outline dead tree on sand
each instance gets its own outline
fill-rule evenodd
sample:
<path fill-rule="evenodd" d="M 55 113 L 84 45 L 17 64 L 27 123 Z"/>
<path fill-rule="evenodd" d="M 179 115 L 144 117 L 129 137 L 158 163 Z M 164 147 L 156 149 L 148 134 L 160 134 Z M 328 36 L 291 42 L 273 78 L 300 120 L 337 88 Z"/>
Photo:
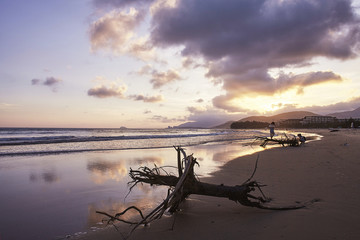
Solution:
<path fill-rule="evenodd" d="M 261 140 L 262 142 L 260 145 L 260 146 L 265 147 L 270 142 L 281 144 L 283 146 L 300 146 L 299 141 L 295 136 L 292 137 L 288 137 L 285 133 L 284 136 L 282 136 L 279 138 L 258 137 L 255 138 L 255 140 Z"/>
<path fill-rule="evenodd" d="M 254 207 L 262 209 L 277 210 L 287 210 L 303 208 L 307 204 L 299 204 L 292 206 L 280 207 L 266 206 L 272 200 L 266 197 L 260 188 L 265 187 L 252 179 L 256 171 L 258 158 L 256 162 L 255 168 L 250 178 L 240 185 L 232 186 L 227 186 L 222 184 L 218 185 L 201 182 L 197 179 L 194 173 L 194 166 L 197 162 L 193 155 L 186 155 L 185 151 L 180 147 L 175 147 L 177 154 L 177 163 L 178 177 L 168 173 L 161 167 L 156 167 L 152 169 L 145 167 L 141 167 L 137 170 L 130 169 L 129 175 L 132 178 L 130 190 L 139 183 L 146 183 L 152 185 L 163 185 L 169 187 L 166 199 L 159 205 L 151 211 L 148 215 L 144 216 L 140 209 L 133 205 L 120 213 L 113 215 L 103 212 L 97 211 L 97 213 L 102 214 L 108 217 L 106 221 L 109 224 L 114 224 L 114 222 L 119 221 L 135 225 L 130 233 L 141 225 L 146 225 L 155 220 L 160 219 L 166 210 L 173 214 L 179 207 L 180 203 L 186 199 L 189 195 L 194 194 L 227 198 L 248 207 Z M 141 217 L 140 221 L 134 222 L 126 221 L 120 218 L 123 215 L 130 210 L 136 210 Z M 249 193 L 259 190 L 260 196 L 255 196 Z M 180 157 L 183 153 L 183 158 Z"/>

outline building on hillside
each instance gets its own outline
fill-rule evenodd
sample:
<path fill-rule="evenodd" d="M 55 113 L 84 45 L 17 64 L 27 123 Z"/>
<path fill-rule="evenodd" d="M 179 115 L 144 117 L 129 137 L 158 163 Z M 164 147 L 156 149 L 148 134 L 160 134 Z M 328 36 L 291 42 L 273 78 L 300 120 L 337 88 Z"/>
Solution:
<path fill-rule="evenodd" d="M 330 116 L 305 116 L 304 118 L 300 119 L 282 119 L 278 122 L 279 126 L 287 128 L 292 128 L 311 127 L 350 127 L 351 123 L 356 126 L 360 128 L 360 118 L 338 119 L 336 117 Z"/>
<path fill-rule="evenodd" d="M 302 123 L 303 125 L 310 124 L 314 124 L 329 123 L 333 123 L 337 121 L 337 119 L 336 117 L 328 116 L 306 116 L 302 119 Z"/>
<path fill-rule="evenodd" d="M 293 125 L 298 125 L 302 123 L 302 119 L 283 119 L 285 120 L 280 120 L 280 125 L 286 125 L 284 126 Z"/>

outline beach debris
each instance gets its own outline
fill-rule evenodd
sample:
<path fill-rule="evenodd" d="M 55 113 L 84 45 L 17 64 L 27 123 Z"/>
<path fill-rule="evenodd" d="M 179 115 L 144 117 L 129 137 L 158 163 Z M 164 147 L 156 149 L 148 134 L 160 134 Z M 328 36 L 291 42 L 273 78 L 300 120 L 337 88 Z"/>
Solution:
<path fill-rule="evenodd" d="M 281 138 L 275 138 L 263 137 L 259 136 L 255 137 L 255 141 L 259 140 L 263 142 L 260 145 L 260 146 L 265 147 L 270 142 L 280 144 L 283 146 L 294 146 L 292 147 L 300 146 L 300 144 L 299 139 L 295 136 L 287 136 L 284 132 L 284 134 L 279 137 Z"/>
<path fill-rule="evenodd" d="M 169 187 L 166 199 L 145 216 L 139 208 L 135 206 L 129 207 L 122 212 L 112 215 L 105 212 L 98 211 L 96 212 L 107 217 L 104 221 L 108 224 L 114 225 L 117 221 L 129 224 L 134 225 L 129 235 L 137 228 L 142 225 L 146 226 L 153 221 L 161 218 L 165 212 L 174 213 L 179 210 L 179 206 L 189 195 L 193 194 L 227 198 L 238 203 L 245 206 L 271 210 L 288 210 L 304 208 L 307 204 L 296 203 L 296 205 L 280 207 L 266 205 L 273 199 L 265 196 L 262 190 L 263 185 L 256 181 L 252 180 L 255 174 L 259 157 L 257 158 L 254 170 L 251 176 L 244 182 L 240 185 L 231 186 L 227 186 L 223 184 L 213 184 L 202 182 L 197 178 L 194 172 L 194 166 L 199 164 L 193 154 L 187 156 L 183 148 L 179 147 L 174 147 L 177 152 L 177 171 L 178 176 L 167 172 L 164 167 L 159 167 L 149 168 L 145 166 L 141 167 L 137 170 L 130 169 L 129 174 L 132 180 L 129 184 L 131 185 L 129 192 L 139 183 L 144 183 L 152 185 L 161 185 Z M 140 220 L 136 221 L 129 221 L 120 218 L 130 210 L 138 212 Z M 251 193 L 258 192 L 258 197 Z"/>

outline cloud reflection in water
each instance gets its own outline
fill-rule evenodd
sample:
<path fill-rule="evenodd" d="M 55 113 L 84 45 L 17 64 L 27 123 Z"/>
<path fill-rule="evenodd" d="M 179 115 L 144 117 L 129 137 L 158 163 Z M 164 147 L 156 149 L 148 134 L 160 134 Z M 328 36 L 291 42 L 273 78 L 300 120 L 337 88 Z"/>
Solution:
<path fill-rule="evenodd" d="M 54 183 L 59 181 L 60 179 L 56 172 L 53 170 L 47 170 L 40 173 L 31 173 L 29 177 L 30 182 L 34 182 L 43 181 L 47 183 Z"/>

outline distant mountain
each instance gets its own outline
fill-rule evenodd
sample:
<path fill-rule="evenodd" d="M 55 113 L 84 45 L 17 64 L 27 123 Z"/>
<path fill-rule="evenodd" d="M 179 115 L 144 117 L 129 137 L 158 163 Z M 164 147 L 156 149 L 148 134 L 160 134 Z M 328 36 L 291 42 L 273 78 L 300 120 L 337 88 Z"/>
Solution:
<path fill-rule="evenodd" d="M 274 122 L 278 122 L 282 120 L 291 119 L 301 119 L 307 116 L 320 116 L 312 112 L 306 111 L 292 111 L 294 112 L 289 112 L 275 115 L 271 116 L 251 116 L 238 120 L 243 122 L 247 121 L 268 122 L 266 123 Z M 176 128 L 214 128 L 229 129 L 231 124 L 237 121 L 229 121 L 222 124 L 217 123 L 208 119 L 208 121 L 196 122 L 188 122 L 175 127 Z M 355 118 L 360 118 L 360 107 L 352 111 L 340 112 L 329 114 L 327 116 L 333 116 L 339 119 L 350 118 L 350 117 Z"/>
<path fill-rule="evenodd" d="M 204 118 L 200 120 L 196 121 L 187 122 L 173 127 L 176 128 L 215 128 L 213 127 L 219 125 L 227 120 L 229 120 L 219 117 L 207 117 L 209 118 Z M 230 124 L 229 127 L 227 128 L 230 128 Z"/>
<path fill-rule="evenodd" d="M 206 128 L 197 122 L 187 122 L 182 124 L 181 124 L 177 126 L 174 126 L 174 128 Z"/>
<path fill-rule="evenodd" d="M 238 121 L 246 122 L 244 121 L 249 121 L 268 122 L 277 122 L 281 120 L 290 119 L 301 119 L 305 117 L 306 116 L 317 116 L 318 114 L 306 111 L 292 111 L 294 112 L 289 112 L 275 115 L 271 116 L 253 116 L 244 118 Z"/>
<path fill-rule="evenodd" d="M 223 123 L 223 124 L 212 127 L 212 128 L 219 129 L 230 129 L 231 124 L 236 121 L 229 121 L 225 123 Z"/>
<path fill-rule="evenodd" d="M 261 122 L 265 122 L 269 123 L 275 121 L 273 122 L 277 122 L 281 120 L 290 119 L 301 119 L 305 117 L 306 116 L 314 116 L 319 115 L 314 113 L 306 111 L 292 111 L 294 112 L 289 112 L 275 115 L 271 116 L 253 116 L 244 118 L 239 120 L 243 122 L 248 121 L 252 122 L 253 121 Z M 228 129 L 229 129 L 232 123 L 237 121 L 229 121 L 227 122 L 216 126 L 211 128 Z"/>
<path fill-rule="evenodd" d="M 182 124 L 181 124 L 177 126 L 174 126 L 174 128 L 211 128 L 214 124 L 215 123 L 199 122 L 187 122 Z"/>
<path fill-rule="evenodd" d="M 340 119 L 358 118 L 360 118 L 360 107 L 352 111 L 347 111 L 334 113 L 328 114 L 328 116 L 332 116 L 337 118 Z"/>

